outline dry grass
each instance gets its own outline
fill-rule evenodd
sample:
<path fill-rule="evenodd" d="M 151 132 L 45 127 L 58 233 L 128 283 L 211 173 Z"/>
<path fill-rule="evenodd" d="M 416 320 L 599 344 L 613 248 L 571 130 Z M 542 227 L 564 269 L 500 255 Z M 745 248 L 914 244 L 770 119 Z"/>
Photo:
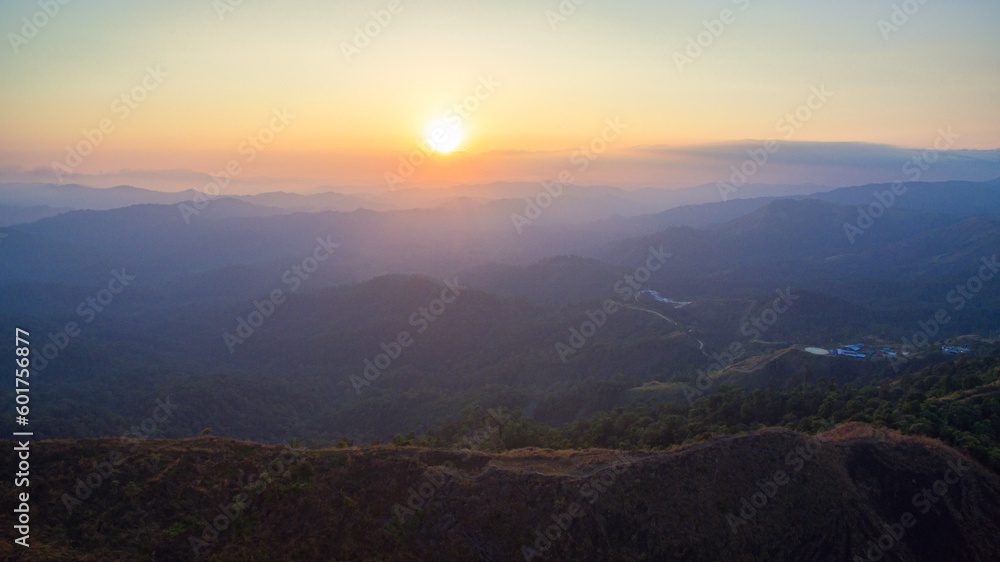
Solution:
<path fill-rule="evenodd" d="M 303 451 L 262 489 L 247 489 L 247 476 L 259 475 L 288 448 L 215 438 L 145 441 L 68 517 L 60 497 L 123 444 L 116 440 L 44 441 L 32 445 L 32 550 L 16 552 L 9 540 L 0 544 L 0 560 L 191 560 L 189 537 L 201 534 L 201 522 L 211 519 L 240 492 L 248 495 L 242 515 L 205 552 L 205 560 L 523 560 L 520 547 L 576 501 L 585 508 L 564 539 L 555 543 L 545 560 L 849 560 L 853 552 L 904 508 L 916 487 L 937 480 L 958 453 L 934 440 L 903 435 L 858 424 L 845 424 L 819 436 L 825 445 L 740 533 L 733 533 L 725 518 L 779 470 L 790 471 L 788 455 L 809 443 L 809 437 L 779 428 L 721 437 L 667 451 L 627 453 L 638 460 L 623 471 L 602 470 L 622 461 L 621 452 L 608 450 L 566 451 L 523 449 L 498 455 L 391 446 Z M 988 560 L 1000 557 L 1000 479 L 977 466 L 935 512 L 934 533 L 911 533 L 896 554 L 915 560 L 958 559 L 955 544 Z M 394 504 L 404 505 L 420 487 L 432 490 L 431 498 L 401 521 L 394 514 Z M 10 513 L 15 505 L 11 480 L 0 483 L 0 508 Z M 581 491 L 616 472 L 591 504 Z M 0 449 L 4 463 L 13 467 L 13 451 L 8 441 Z"/>

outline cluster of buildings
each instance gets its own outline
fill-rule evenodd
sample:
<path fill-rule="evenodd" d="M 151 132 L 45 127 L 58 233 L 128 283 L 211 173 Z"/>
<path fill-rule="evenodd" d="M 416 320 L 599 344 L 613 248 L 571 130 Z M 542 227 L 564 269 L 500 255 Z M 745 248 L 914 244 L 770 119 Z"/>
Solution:
<path fill-rule="evenodd" d="M 895 358 L 899 353 L 895 350 L 888 347 L 865 349 L 865 344 L 855 344 L 851 345 L 846 345 L 836 349 L 830 350 L 830 355 L 842 356 L 863 359 L 870 359 Z"/>
<path fill-rule="evenodd" d="M 855 344 L 851 345 L 845 345 L 835 349 L 827 350 L 815 348 L 808 348 L 807 351 L 818 354 L 848 357 L 862 359 L 871 359 L 894 358 L 901 354 L 907 354 L 888 347 L 872 348 L 868 348 L 863 344 Z M 970 348 L 944 345 L 941 349 L 944 354 L 951 355 L 956 355 L 969 352 Z"/>

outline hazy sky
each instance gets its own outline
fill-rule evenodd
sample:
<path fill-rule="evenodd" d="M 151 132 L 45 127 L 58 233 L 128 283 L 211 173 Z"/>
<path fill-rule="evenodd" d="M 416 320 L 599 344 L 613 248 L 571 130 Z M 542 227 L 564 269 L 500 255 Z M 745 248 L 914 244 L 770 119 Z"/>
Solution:
<path fill-rule="evenodd" d="M 399 158 L 415 150 L 434 120 L 451 116 L 462 132 L 458 153 L 432 155 L 405 177 L 409 186 L 499 180 L 540 180 L 571 168 L 579 184 L 676 185 L 725 179 L 727 167 L 699 158 L 699 148 L 752 139 L 822 142 L 862 142 L 913 148 L 931 147 L 941 128 L 951 127 L 959 136 L 953 148 L 996 151 L 1000 143 L 1000 2 L 928 0 L 896 29 L 887 28 L 898 0 L 780 1 L 776 0 L 662 1 L 563 0 L 576 11 L 557 20 L 559 0 L 266 1 L 262 0 L 70 1 L 50 18 L 35 1 L 3 0 L 0 15 L 8 42 L 0 51 L 0 161 L 4 177 L 56 181 L 51 163 L 58 161 L 77 174 L 140 175 L 162 170 L 215 172 L 236 160 L 243 182 L 260 177 L 300 179 L 288 185 L 386 186 L 386 172 L 400 173 Z M 78 163 L 65 149 L 87 140 L 82 131 L 99 128 L 103 119 L 114 128 Z M 569 159 L 601 135 L 611 140 L 585 171 Z M 785 116 L 809 101 L 816 109 L 790 129 Z M 262 132 L 255 158 L 241 142 L 274 124 L 283 130 Z M 705 21 L 717 20 L 730 9 L 729 21 L 706 31 Z M 628 126 L 620 133 L 608 131 L 609 118 Z M 357 28 L 378 31 L 356 44 Z M 385 25 L 374 22 L 373 11 L 392 16 Z M 684 53 L 701 32 L 703 47 Z M 473 111 L 448 112 L 464 100 Z M 833 93 L 821 102 L 813 88 Z M 119 99 L 134 91 L 143 101 Z M 285 109 L 285 121 L 271 119 Z"/>

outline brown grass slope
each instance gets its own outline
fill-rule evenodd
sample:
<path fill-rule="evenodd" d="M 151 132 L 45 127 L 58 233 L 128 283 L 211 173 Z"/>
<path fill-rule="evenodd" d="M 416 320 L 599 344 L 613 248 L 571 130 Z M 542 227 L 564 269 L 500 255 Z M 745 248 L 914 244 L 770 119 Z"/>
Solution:
<path fill-rule="evenodd" d="M 32 444 L 31 549 L 12 546 L 11 525 L 4 524 L 0 557 L 12 560 L 193 560 L 192 536 L 205 541 L 198 554 L 201 560 L 525 560 L 523 546 L 540 547 L 532 560 L 852 561 L 909 511 L 917 521 L 881 559 L 885 561 L 1000 561 L 1000 479 L 939 442 L 848 424 L 813 439 L 781 428 L 721 438 L 665 452 L 518 450 L 499 455 L 407 448 L 381 447 L 293 452 L 286 448 L 215 438 L 141 441 L 133 450 L 118 440 L 45 441 Z M 780 470 L 790 476 L 747 521 L 734 529 L 726 516 L 738 514 L 742 499 L 752 500 L 758 483 L 774 479 Z M 62 499 L 96 471 L 116 451 L 123 453 L 120 462 L 69 515 Z M 950 464 L 971 467 L 923 514 L 912 497 L 946 475 Z M 203 527 L 231 505 L 240 493 L 246 495 L 236 514 L 215 537 Z M 11 478 L 0 483 L 0 506 L 9 521 L 16 502 Z M 534 531 L 544 532 L 561 519 L 568 528 L 552 541 L 539 540 Z M 399 520 L 392 507 L 410 500 L 419 509 Z M 14 467 L 13 444 L 4 442 L 1 455 L 6 467 Z M 270 464 L 273 476 L 260 477 Z M 420 490 L 431 498 L 418 502 Z M 283 453 L 287 463 L 275 464 Z"/>

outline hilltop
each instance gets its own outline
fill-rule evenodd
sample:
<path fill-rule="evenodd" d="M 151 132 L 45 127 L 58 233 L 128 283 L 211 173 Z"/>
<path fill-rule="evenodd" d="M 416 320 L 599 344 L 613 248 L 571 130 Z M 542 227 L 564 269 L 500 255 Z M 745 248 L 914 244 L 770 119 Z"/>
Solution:
<path fill-rule="evenodd" d="M 519 449 L 497 455 L 447 450 L 386 446 L 316 450 L 298 450 L 219 438 L 122 442 L 116 439 L 42 441 L 34 444 L 32 495 L 32 548 L 25 560 L 190 560 L 196 547 L 204 560 L 712 560 L 852 560 L 876 543 L 888 528 L 903 532 L 897 539 L 883 539 L 886 561 L 986 560 L 1000 558 L 1000 477 L 939 442 L 850 423 L 814 437 L 782 429 L 766 429 L 657 452 L 641 451 Z M 944 478 L 951 481 L 932 502 L 918 496 Z M 15 507 L 11 486 L 3 483 L 2 508 L 9 512 Z M 12 462 L 12 446 L 3 446 L 4 462 Z M 13 555 L 8 542 L 0 555 Z M 100 479 L 94 471 L 112 468 Z M 553 539 L 538 538 L 548 530 Z"/>

